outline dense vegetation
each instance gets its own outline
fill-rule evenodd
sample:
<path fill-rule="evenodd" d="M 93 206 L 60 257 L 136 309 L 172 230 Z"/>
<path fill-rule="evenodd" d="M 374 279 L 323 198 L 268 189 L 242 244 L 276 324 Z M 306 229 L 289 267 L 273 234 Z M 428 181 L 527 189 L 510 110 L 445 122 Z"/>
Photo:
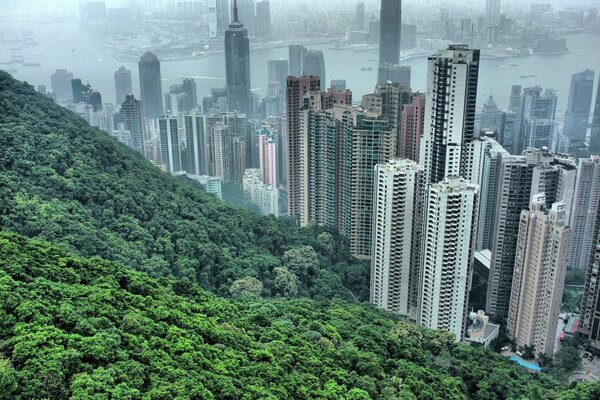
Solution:
<path fill-rule="evenodd" d="M 293 222 L 261 217 L 222 202 L 188 184 L 161 172 L 140 156 L 101 131 L 91 127 L 76 115 L 61 108 L 26 84 L 14 80 L 7 74 L 0 71 L 0 227 L 57 244 L 86 256 L 97 256 L 118 262 L 157 277 L 172 277 L 200 283 L 201 287 L 226 296 L 235 280 L 255 278 L 263 284 L 263 296 L 290 295 L 275 284 L 282 267 L 289 271 L 295 265 L 282 265 L 282 259 L 286 251 L 309 245 L 314 249 L 316 261 L 303 276 L 298 276 L 296 294 L 319 299 L 336 297 L 365 299 L 368 294 L 368 266 L 350 257 L 345 245 L 318 229 L 298 230 Z"/>
<path fill-rule="evenodd" d="M 0 238 L 0 398 L 19 400 L 52 399 L 132 399 L 336 399 L 529 399 L 576 399 L 577 390 L 561 395 L 559 386 L 544 374 L 533 378 L 523 369 L 484 349 L 455 343 L 448 333 L 423 329 L 365 305 L 340 301 L 270 300 L 248 297 L 238 300 L 220 299 L 187 281 L 156 280 L 143 274 L 99 258 L 85 259 L 44 243 L 3 231 Z M 590 393 L 598 393 L 598 386 L 583 387 Z"/>

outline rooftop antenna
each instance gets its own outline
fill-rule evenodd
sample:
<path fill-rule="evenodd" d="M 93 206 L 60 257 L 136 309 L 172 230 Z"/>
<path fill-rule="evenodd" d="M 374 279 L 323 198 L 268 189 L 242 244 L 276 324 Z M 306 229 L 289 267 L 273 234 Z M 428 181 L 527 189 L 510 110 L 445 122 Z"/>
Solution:
<path fill-rule="evenodd" d="M 239 22 L 238 13 L 237 0 L 234 0 L 234 5 L 233 9 L 234 15 L 234 22 Z"/>

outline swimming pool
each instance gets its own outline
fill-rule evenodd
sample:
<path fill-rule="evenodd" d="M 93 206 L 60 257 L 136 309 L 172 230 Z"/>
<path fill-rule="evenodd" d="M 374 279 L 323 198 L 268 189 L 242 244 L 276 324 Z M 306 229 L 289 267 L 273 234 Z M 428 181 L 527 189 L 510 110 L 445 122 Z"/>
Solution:
<path fill-rule="evenodd" d="M 514 355 L 513 355 L 509 357 L 508 357 L 511 361 L 516 362 L 520 365 L 530 370 L 538 372 L 542 370 L 541 369 L 538 364 L 527 362 L 518 357 Z"/>

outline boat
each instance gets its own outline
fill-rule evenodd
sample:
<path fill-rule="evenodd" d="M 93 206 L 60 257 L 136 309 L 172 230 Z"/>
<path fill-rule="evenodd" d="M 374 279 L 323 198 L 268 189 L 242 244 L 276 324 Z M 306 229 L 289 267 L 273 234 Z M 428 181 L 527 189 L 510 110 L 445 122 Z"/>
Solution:
<path fill-rule="evenodd" d="M 532 75 L 521 75 L 520 78 L 523 79 L 536 77 L 536 75 L 534 74 L 530 74 Z"/>
<path fill-rule="evenodd" d="M 362 66 L 361 71 L 365 72 L 369 71 L 373 71 L 373 68 L 371 67 L 363 67 Z"/>
<path fill-rule="evenodd" d="M 41 62 L 26 62 L 22 64 L 25 66 L 28 67 L 37 67 L 42 65 Z"/>
<path fill-rule="evenodd" d="M 509 66 L 514 67 L 518 67 L 518 64 L 511 63 L 510 65 L 509 63 Z"/>

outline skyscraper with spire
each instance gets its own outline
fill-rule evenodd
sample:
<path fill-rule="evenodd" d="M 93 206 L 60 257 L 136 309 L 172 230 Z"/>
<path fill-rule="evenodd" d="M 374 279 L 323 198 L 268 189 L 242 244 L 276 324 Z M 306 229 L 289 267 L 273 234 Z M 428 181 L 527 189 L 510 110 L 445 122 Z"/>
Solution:
<path fill-rule="evenodd" d="M 387 75 L 386 67 L 398 66 L 400 59 L 401 29 L 401 0 L 381 0 L 380 27 L 379 73 L 378 83 L 384 83 L 383 79 L 385 79 L 383 75 Z"/>
<path fill-rule="evenodd" d="M 230 110 L 237 110 L 248 115 L 253 115 L 253 106 L 250 79 L 250 58 L 248 32 L 244 25 L 239 21 L 237 0 L 234 0 L 233 15 L 233 20 L 229 26 L 225 33 L 226 80 L 226 88 L 228 104 Z"/>

